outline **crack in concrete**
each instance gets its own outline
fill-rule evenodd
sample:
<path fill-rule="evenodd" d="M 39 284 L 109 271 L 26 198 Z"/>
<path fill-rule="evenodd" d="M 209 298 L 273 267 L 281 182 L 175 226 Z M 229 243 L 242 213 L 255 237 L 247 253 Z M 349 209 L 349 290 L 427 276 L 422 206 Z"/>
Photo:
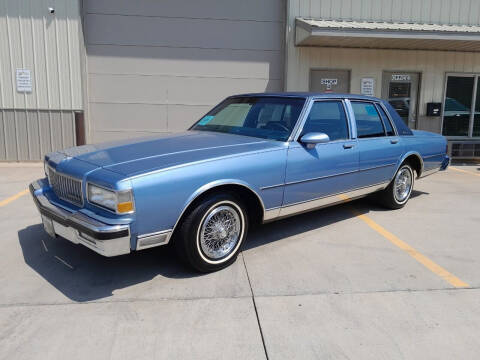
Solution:
<path fill-rule="evenodd" d="M 258 326 L 263 346 L 266 359 L 268 360 L 269 359 L 264 337 L 261 325 L 257 308 L 255 300 L 255 296 L 253 290 L 252 284 L 251 283 L 250 278 L 246 264 L 245 259 L 242 252 L 241 254 L 248 281 L 251 293 L 251 297 L 253 304 L 257 321 Z"/>
<path fill-rule="evenodd" d="M 207 297 L 187 297 L 165 298 L 157 298 L 153 299 L 145 298 L 130 298 L 114 300 L 87 301 L 83 302 L 50 302 L 28 303 L 10 303 L 0 304 L 0 308 L 19 307 L 52 306 L 84 305 L 95 304 L 108 304 L 123 303 L 146 302 L 175 301 L 220 300 L 224 300 L 247 299 L 252 298 L 252 295 L 247 295 L 243 296 L 229 296 Z M 454 292 L 480 290 L 480 287 L 459 288 L 455 288 L 438 288 L 416 289 L 394 289 L 386 290 L 364 291 L 347 291 L 309 292 L 290 294 L 281 294 L 283 293 L 273 294 L 255 295 L 254 298 L 262 298 L 314 296 L 325 296 L 336 295 L 340 296 L 345 295 L 363 295 L 385 293 L 394 293 L 405 292 L 410 293 L 433 292 L 442 292 L 440 291 Z"/>

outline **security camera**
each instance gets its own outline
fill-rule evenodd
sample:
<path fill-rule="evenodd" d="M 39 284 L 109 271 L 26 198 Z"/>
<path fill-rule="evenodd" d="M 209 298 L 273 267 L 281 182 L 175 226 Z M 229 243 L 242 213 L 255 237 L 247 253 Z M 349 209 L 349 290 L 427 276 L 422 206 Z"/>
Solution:
<path fill-rule="evenodd" d="M 50 14 L 54 14 L 55 13 L 55 9 L 51 7 L 49 7 L 48 10 Z"/>

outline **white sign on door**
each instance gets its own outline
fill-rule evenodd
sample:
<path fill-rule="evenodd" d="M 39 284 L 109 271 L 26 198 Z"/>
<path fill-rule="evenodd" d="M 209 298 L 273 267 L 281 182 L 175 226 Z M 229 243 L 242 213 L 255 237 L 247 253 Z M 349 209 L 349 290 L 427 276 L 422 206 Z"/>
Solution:
<path fill-rule="evenodd" d="M 321 84 L 324 85 L 326 85 L 326 87 L 329 91 L 331 89 L 333 85 L 337 85 L 338 81 L 338 79 L 334 78 L 330 79 L 326 78 L 322 78 L 321 80 Z"/>
<path fill-rule="evenodd" d="M 16 78 L 17 92 L 32 92 L 32 88 L 31 71 L 28 69 L 16 69 Z"/>
<path fill-rule="evenodd" d="M 411 79 L 410 75 L 406 74 L 392 74 L 392 80 L 395 81 L 410 81 Z"/>
<path fill-rule="evenodd" d="M 374 95 L 375 87 L 375 79 L 373 78 L 362 78 L 361 81 L 361 93 L 362 95 L 371 96 L 376 96 Z"/>

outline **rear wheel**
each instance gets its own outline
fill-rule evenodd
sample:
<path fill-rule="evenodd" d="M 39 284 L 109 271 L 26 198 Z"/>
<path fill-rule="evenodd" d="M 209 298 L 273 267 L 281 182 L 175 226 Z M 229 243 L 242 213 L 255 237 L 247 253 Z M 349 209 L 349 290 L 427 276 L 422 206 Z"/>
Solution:
<path fill-rule="evenodd" d="M 202 272 L 209 272 L 221 269 L 234 262 L 246 237 L 248 229 L 248 218 L 243 203 L 230 194 L 212 194 L 194 207 L 183 220 L 174 243 L 178 253 L 186 263 L 195 269 Z"/>
<path fill-rule="evenodd" d="M 414 173 L 412 167 L 407 163 L 401 165 L 389 186 L 379 193 L 379 199 L 382 204 L 386 207 L 392 209 L 398 209 L 403 207 L 408 201 L 412 192 L 414 184 Z"/>

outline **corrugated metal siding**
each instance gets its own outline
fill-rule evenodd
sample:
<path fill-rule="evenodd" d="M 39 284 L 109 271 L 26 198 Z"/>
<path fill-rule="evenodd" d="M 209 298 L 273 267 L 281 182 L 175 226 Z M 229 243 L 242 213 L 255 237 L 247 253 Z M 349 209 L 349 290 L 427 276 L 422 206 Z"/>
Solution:
<path fill-rule="evenodd" d="M 55 150 L 73 146 L 75 142 L 74 111 L 22 110 L 11 110 L 0 110 L 0 160 L 12 161 L 25 160 L 38 160 L 42 159 L 44 154 Z"/>
<path fill-rule="evenodd" d="M 267 0 L 260 2 L 253 0 L 240 1 L 189 0 L 140 1 L 118 0 L 102 1 L 86 0 L 84 4 L 88 71 L 89 117 L 92 141 L 142 135 L 154 132 L 171 132 L 184 130 L 217 102 L 234 93 L 257 91 L 277 91 L 283 89 L 284 27 L 285 8 L 282 0 Z"/>
<path fill-rule="evenodd" d="M 44 0 L 1 0 L 0 5 L 0 42 L 2 51 L 0 51 L 1 80 L 0 108 L 9 109 L 48 109 L 77 110 L 82 109 L 82 99 L 80 57 L 81 37 L 80 13 L 79 0 L 64 0 L 55 2 Z M 16 92 L 15 69 L 29 68 L 32 72 L 33 92 L 25 94 Z M 48 10 L 49 5 L 55 8 L 55 15 L 49 15 Z"/>
<path fill-rule="evenodd" d="M 380 21 L 434 23 L 441 24 L 476 25 L 480 24 L 480 2 L 476 0 L 360 0 L 289 0 L 289 8 L 291 14 L 296 13 L 296 16 L 308 18 L 362 21 Z"/>
<path fill-rule="evenodd" d="M 74 119 L 73 110 L 83 109 L 81 77 L 81 49 L 83 45 L 81 33 L 80 8 L 79 0 L 50 1 L 46 0 L 1 0 L 0 5 L 0 117 L 0 160 L 16 161 L 23 160 L 40 160 L 46 152 L 74 145 Z M 27 69 L 31 70 L 32 86 L 32 93 L 18 93 L 16 87 L 16 69 Z M 55 15 L 49 14 L 48 7 L 55 7 Z"/>

